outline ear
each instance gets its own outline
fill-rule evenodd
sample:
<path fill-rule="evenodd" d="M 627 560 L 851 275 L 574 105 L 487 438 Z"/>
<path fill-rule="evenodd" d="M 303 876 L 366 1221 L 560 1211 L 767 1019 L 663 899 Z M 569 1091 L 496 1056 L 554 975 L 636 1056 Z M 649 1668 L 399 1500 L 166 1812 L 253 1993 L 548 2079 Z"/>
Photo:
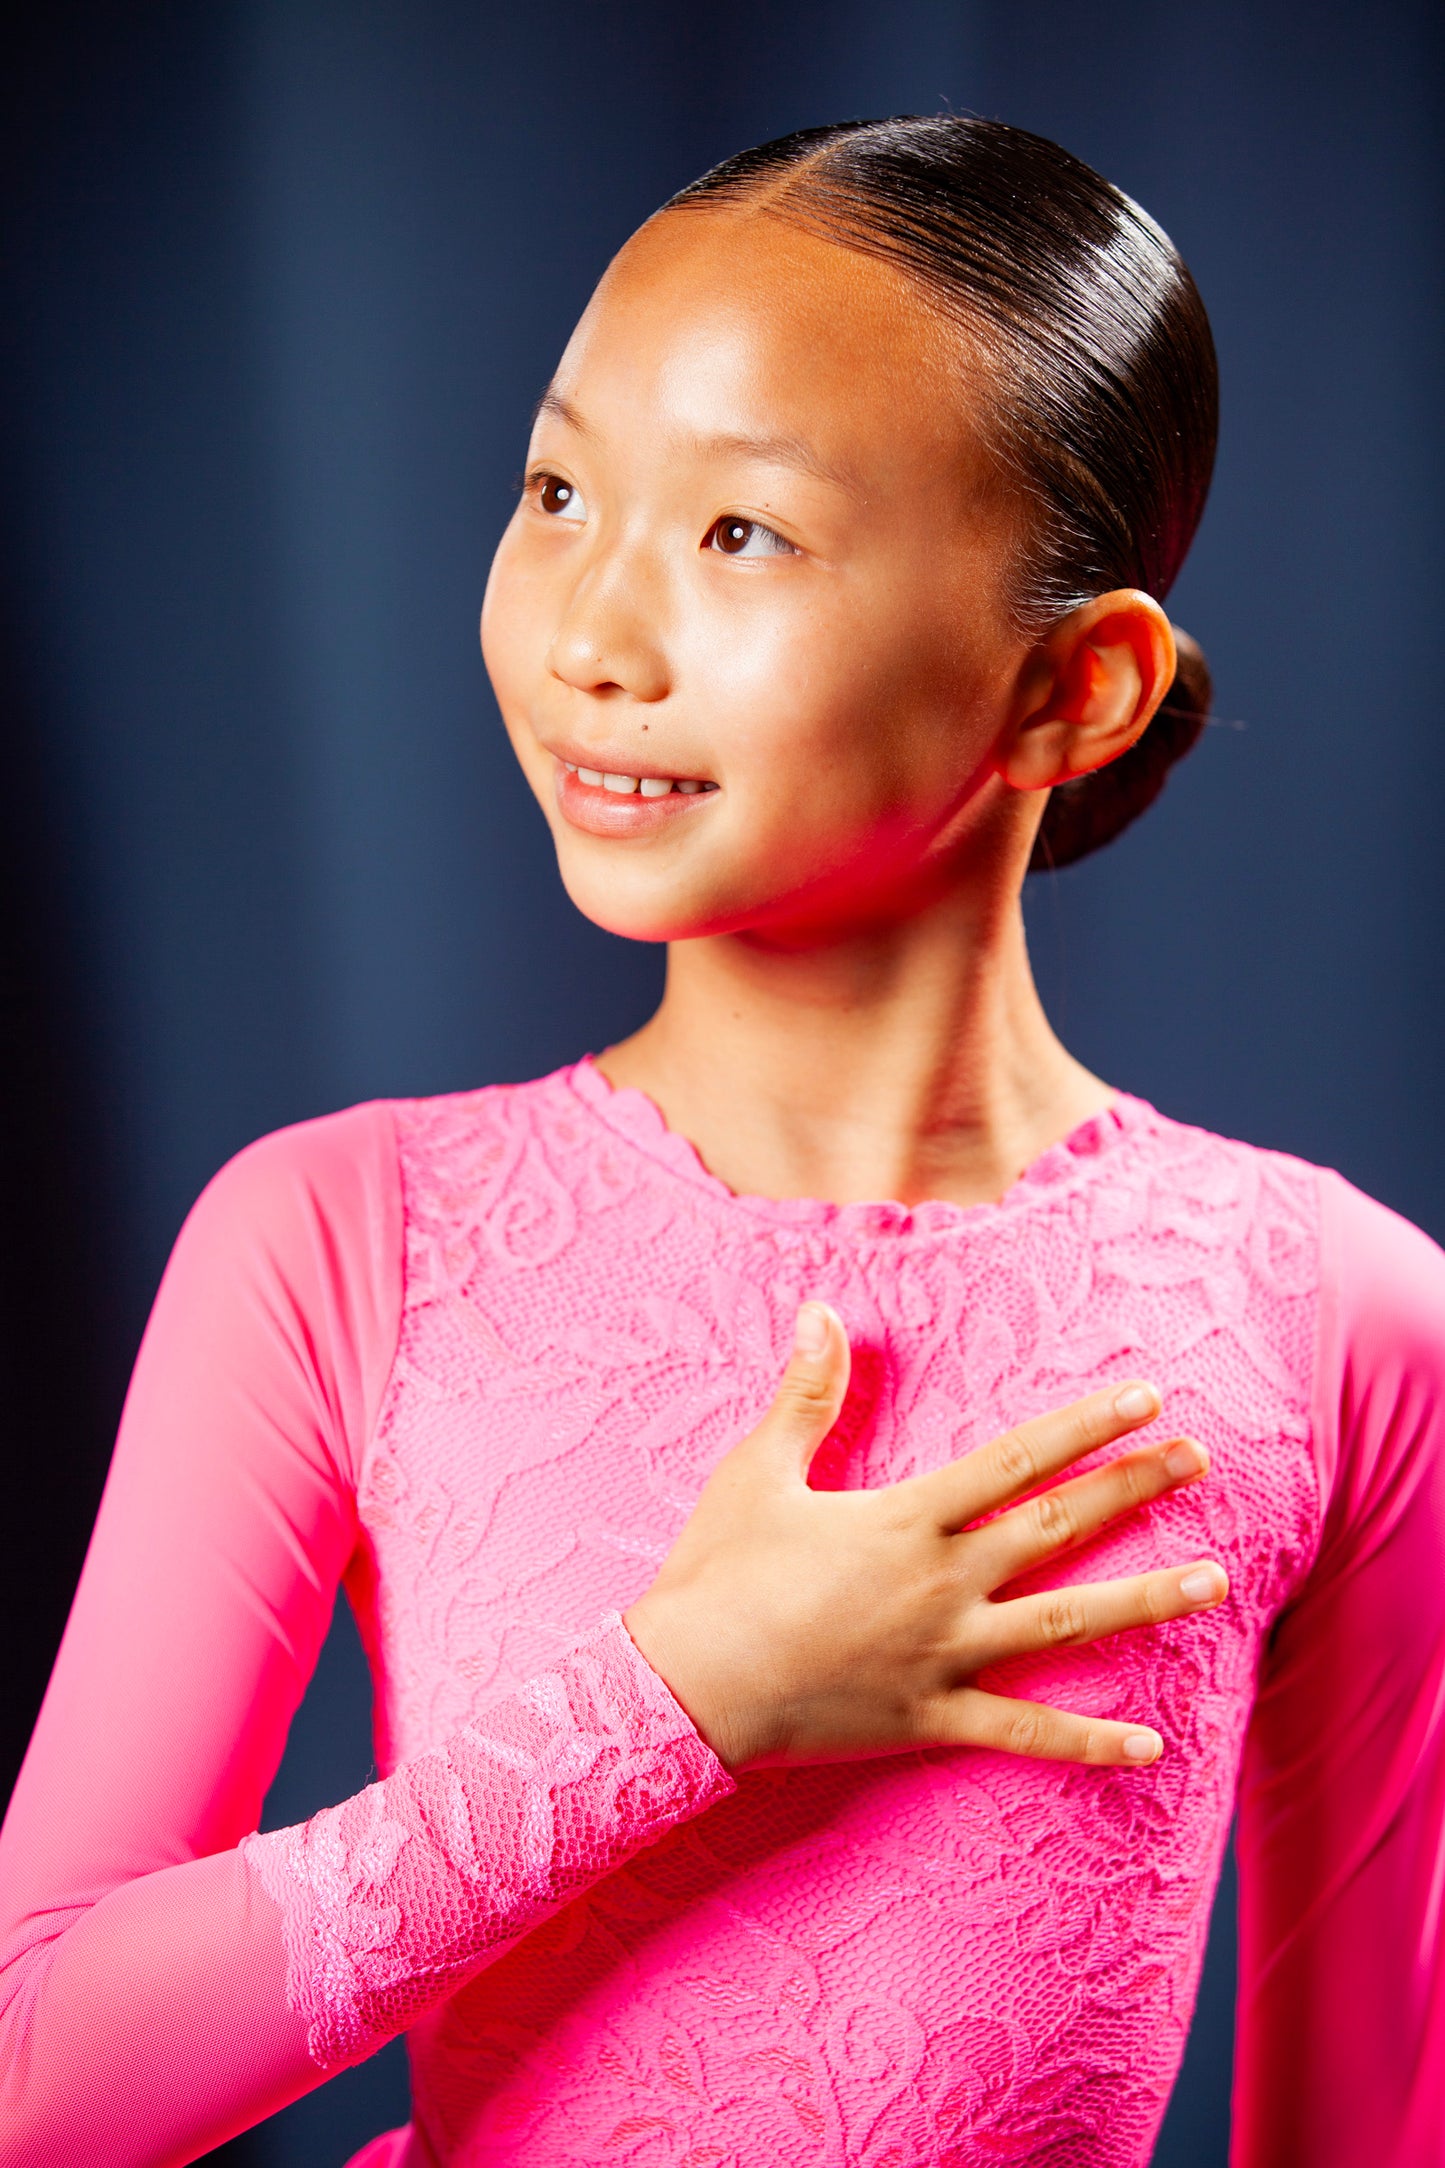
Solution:
<path fill-rule="evenodd" d="M 999 748 L 995 771 L 1015 790 L 1045 789 L 1108 764 L 1137 741 L 1169 689 L 1176 667 L 1175 643 L 1168 618 L 1158 602 L 1140 590 L 1116 590 L 1090 600 L 1057 622 L 1030 654 L 1021 671 L 1015 714 Z"/>

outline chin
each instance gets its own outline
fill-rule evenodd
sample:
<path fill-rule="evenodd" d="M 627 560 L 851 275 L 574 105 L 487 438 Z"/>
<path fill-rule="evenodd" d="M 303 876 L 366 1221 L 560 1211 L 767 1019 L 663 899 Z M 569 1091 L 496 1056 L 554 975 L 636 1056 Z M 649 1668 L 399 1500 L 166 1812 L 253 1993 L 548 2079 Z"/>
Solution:
<path fill-rule="evenodd" d="M 635 941 L 662 943 L 687 938 L 703 930 L 676 898 L 657 893 L 652 884 L 621 881 L 597 870 L 569 866 L 563 857 L 560 867 L 564 887 L 572 903 L 582 914 L 605 931 Z"/>
<path fill-rule="evenodd" d="M 757 919 L 758 911 L 734 898 L 725 898 L 690 883 L 656 877 L 621 864 L 601 865 L 578 862 L 580 854 L 565 849 L 559 850 L 559 868 L 566 892 L 578 911 L 606 931 L 638 942 L 665 943 L 739 931 Z"/>

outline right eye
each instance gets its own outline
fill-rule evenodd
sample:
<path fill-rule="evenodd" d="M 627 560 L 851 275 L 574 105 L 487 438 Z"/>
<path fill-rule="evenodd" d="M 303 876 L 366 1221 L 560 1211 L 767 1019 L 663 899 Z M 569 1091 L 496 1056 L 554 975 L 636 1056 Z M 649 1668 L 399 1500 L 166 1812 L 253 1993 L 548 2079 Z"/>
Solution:
<path fill-rule="evenodd" d="M 578 522 L 586 519 L 585 502 L 575 485 L 553 474 L 543 474 L 536 478 L 537 501 L 544 512 L 556 518 Z"/>

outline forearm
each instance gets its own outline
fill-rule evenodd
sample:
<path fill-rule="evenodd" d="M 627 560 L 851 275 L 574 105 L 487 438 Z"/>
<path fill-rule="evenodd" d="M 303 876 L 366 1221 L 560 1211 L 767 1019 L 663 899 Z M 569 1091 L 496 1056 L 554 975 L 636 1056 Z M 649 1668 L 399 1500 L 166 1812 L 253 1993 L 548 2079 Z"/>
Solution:
<path fill-rule="evenodd" d="M 328 2069 L 359 2059 L 442 2000 L 537 1923 L 675 1825 L 733 1789 L 732 1780 L 614 1615 L 551 1668 L 487 1708 L 440 1746 L 300 1828 L 247 1839 L 242 1852 L 285 1914 L 290 1999 L 308 2019 L 310 2054 Z"/>
<path fill-rule="evenodd" d="M 443 1744 L 305 1824 L 245 1839 L 240 1850 L 154 1872 L 110 1892 L 48 1944 L 14 1962 L 5 2031 L 3 2168 L 49 2168 L 56 2160 L 104 2158 L 110 2168 L 185 2162 L 314 2087 L 329 2072 L 363 2058 L 449 1995 L 531 1928 L 667 1830 L 733 1789 L 731 1780 L 614 1617 L 553 1667 L 487 1708 Z"/>
<path fill-rule="evenodd" d="M 282 1917 L 238 1852 L 232 1851 L 158 1870 L 111 1890 L 51 1941 L 16 1959 L 2 1985 L 7 1998 L 0 2032 L 0 2160 L 4 2168 L 53 2168 L 59 2162 L 104 2161 L 109 2168 L 166 2168 L 189 2161 L 317 2086 L 324 2074 L 308 2055 L 306 2025 L 287 2005 Z"/>

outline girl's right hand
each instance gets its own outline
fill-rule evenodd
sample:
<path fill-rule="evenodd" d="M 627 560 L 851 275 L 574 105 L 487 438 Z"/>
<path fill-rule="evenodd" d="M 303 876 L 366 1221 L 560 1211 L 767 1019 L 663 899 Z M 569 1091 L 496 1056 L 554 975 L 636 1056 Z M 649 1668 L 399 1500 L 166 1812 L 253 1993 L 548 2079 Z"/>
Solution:
<path fill-rule="evenodd" d="M 1202 1476 L 1209 1462 L 1199 1444 L 1179 1438 L 1152 1445 L 1053 1488 L 1040 1488 L 1082 1457 L 1154 1420 L 1162 1402 L 1154 1386 L 1129 1382 L 1024 1424 L 939 1470 L 879 1490 L 811 1491 L 806 1471 L 842 1407 L 850 1371 L 846 1331 L 833 1310 L 811 1301 L 800 1309 L 795 1350 L 773 1404 L 759 1425 L 719 1462 L 652 1586 L 624 1616 L 633 1639 L 728 1768 L 869 1756 L 927 1745 L 969 1744 L 1042 1758 L 1134 1766 L 1156 1760 L 1164 1745 L 1156 1731 L 1002 1697 L 974 1684 L 978 1672 L 1003 1660 L 1213 1608 L 1228 1592 L 1224 1569 L 1210 1560 L 1112 1581 L 999 1600 L 996 1591 L 1132 1509 Z"/>

